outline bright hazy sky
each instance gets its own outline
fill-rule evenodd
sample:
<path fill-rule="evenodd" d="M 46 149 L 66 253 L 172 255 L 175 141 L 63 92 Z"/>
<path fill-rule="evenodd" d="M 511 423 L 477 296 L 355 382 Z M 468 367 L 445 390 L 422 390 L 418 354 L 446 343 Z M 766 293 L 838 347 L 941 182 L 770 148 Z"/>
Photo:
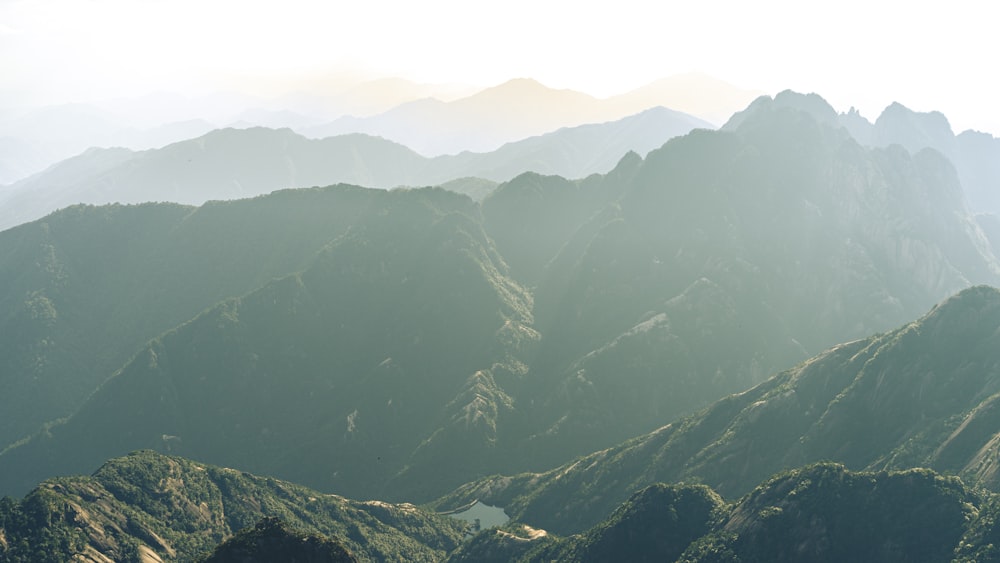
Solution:
<path fill-rule="evenodd" d="M 267 2 L 251 0 L 0 0 L 0 103 L 88 101 L 166 90 L 194 93 L 235 88 L 253 78 L 283 79 L 353 67 L 425 82 L 453 82 L 489 86 L 516 77 L 532 77 L 552 87 L 573 88 L 599 96 L 617 94 L 672 74 L 699 71 L 745 88 L 774 93 L 787 88 L 820 94 L 842 112 L 854 104 L 871 120 L 893 100 L 918 111 L 944 111 L 957 131 L 971 127 L 1000 135 L 1000 79 L 997 75 L 1000 31 L 994 2 L 955 0 L 949 2 L 854 0 L 831 2 L 747 0 L 573 2 L 560 0 L 512 0 L 485 2 L 458 0 L 389 1 L 385 0 L 287 0 Z"/>

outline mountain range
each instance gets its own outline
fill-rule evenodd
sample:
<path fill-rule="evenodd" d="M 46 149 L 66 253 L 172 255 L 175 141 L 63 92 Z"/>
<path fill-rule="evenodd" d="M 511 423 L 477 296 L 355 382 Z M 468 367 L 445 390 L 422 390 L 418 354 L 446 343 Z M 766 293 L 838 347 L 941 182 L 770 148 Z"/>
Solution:
<path fill-rule="evenodd" d="M 635 493 L 602 522 L 578 534 L 561 537 L 519 522 L 480 533 L 449 556 L 448 562 L 611 561 L 739 562 L 744 561 L 798 562 L 878 561 L 882 562 L 991 561 L 996 559 L 996 496 L 967 488 L 958 478 L 941 476 L 929 470 L 913 469 L 899 472 L 855 473 L 830 462 L 812 465 L 775 475 L 738 500 L 727 503 L 705 485 L 651 485 Z"/>
<path fill-rule="evenodd" d="M 294 543 L 313 555 L 347 560 L 673 560 L 692 561 L 989 560 L 997 557 L 998 455 L 994 405 L 1000 395 L 1000 269 L 997 216 L 970 207 L 962 179 L 975 167 L 926 143 L 951 133 L 938 118 L 893 106 L 871 127 L 855 113 L 839 115 L 819 96 L 785 92 L 756 100 L 718 130 L 696 128 L 643 155 L 627 151 L 608 171 L 574 178 L 528 171 L 500 182 L 461 175 L 444 185 L 485 195 L 480 200 L 440 187 L 377 189 L 344 184 L 284 190 L 232 201 L 71 206 L 0 234 L 0 408 L 0 494 L 23 496 L 0 500 L 0 560 L 184 560 L 196 557 L 248 557 Z M 331 142 L 383 143 L 361 135 L 312 141 L 287 130 L 222 130 L 157 151 L 99 150 L 55 168 L 70 187 L 82 170 L 136 171 L 136 185 L 154 184 L 157 174 L 136 155 L 162 160 L 162 175 L 235 139 L 262 140 L 239 148 L 247 179 L 275 179 L 291 148 Z M 436 513 L 479 503 L 502 507 L 514 521 L 482 532 Z M 550 147 L 564 134 L 598 148 L 610 130 L 642 131 L 639 120 L 563 130 L 534 141 Z M 403 146 L 398 156 L 430 162 Z M 226 179 L 201 170 L 208 186 Z M 380 162 L 371 174 L 393 172 Z"/>
<path fill-rule="evenodd" d="M 340 73 L 284 85 L 292 91 L 272 99 L 231 92 L 194 97 L 165 93 L 86 104 L 81 103 L 25 109 L 0 108 L 0 184 L 12 183 L 92 148 L 128 148 L 134 150 L 156 148 L 198 136 L 217 128 L 293 128 L 314 139 L 349 133 L 372 133 L 411 147 L 427 157 L 471 151 L 489 152 L 506 143 L 568 127 L 615 120 L 663 105 L 718 124 L 759 94 L 703 75 L 692 74 L 667 77 L 628 93 L 601 100 L 579 92 L 552 89 L 525 78 L 483 89 L 454 84 L 420 84 L 399 78 L 374 78 L 354 73 Z M 429 124 L 420 134 L 410 128 Z"/>
<path fill-rule="evenodd" d="M 210 561 L 225 561 L 253 529 L 273 541 L 283 527 L 306 528 L 334 540 L 357 561 L 438 561 L 461 544 L 467 525 L 459 520 L 436 515 L 409 504 L 392 504 L 376 501 L 357 501 L 304 488 L 291 483 L 150 452 L 137 452 L 104 463 L 92 476 L 52 479 L 42 483 L 22 500 L 0 499 L 0 560 L 7 562 L 118 561 L 189 561 L 204 557 Z M 338 553 L 326 542 L 316 542 L 313 551 Z M 245 533 L 215 550 L 216 545 L 243 529 Z M 279 518 L 281 523 L 261 519 L 266 517 Z"/>
<path fill-rule="evenodd" d="M 0 230 L 32 220 L 68 205 L 165 201 L 199 205 L 210 200 L 250 197 L 285 188 L 348 183 L 378 188 L 437 185 L 461 178 L 478 177 L 495 182 L 506 181 L 527 170 L 576 178 L 609 171 L 622 155 L 632 150 L 645 154 L 672 138 L 700 127 L 712 128 L 706 121 L 660 107 L 612 122 L 569 128 L 507 144 L 491 153 L 465 153 L 428 159 L 397 143 L 361 134 L 350 134 L 318 140 L 307 139 L 287 129 L 276 130 L 261 128 L 218 130 L 158 149 L 136 152 L 125 149 L 92 149 L 29 178 L 0 189 Z"/>
<path fill-rule="evenodd" d="M 108 458 L 145 447 L 280 477 L 353 496 L 426 501 L 480 475 L 541 470 L 661 426 L 837 344 L 897 326 L 962 288 L 979 282 L 1000 285 L 1000 267 L 985 234 L 964 206 L 960 184 L 951 163 L 935 152 L 864 148 L 842 129 L 828 126 L 807 110 L 760 102 L 727 131 L 696 130 L 643 157 L 630 153 L 610 173 L 575 181 L 529 173 L 499 185 L 482 203 L 439 189 L 382 191 L 348 187 L 284 191 L 250 200 L 211 203 L 197 209 L 167 204 L 115 207 L 77 207 L 7 231 L 0 237 L 10 333 L 20 336 L 6 342 L 7 405 L 20 426 L 5 438 L 13 443 L 43 421 L 71 415 L 0 452 L 1 490 L 21 495 L 43 475 L 88 472 Z"/>
<path fill-rule="evenodd" d="M 451 562 L 562 561 L 683 561 L 688 562 L 789 561 L 990 561 L 996 559 L 998 496 L 926 469 L 870 473 L 850 471 L 829 461 L 775 474 L 738 500 L 727 502 L 705 485 L 651 485 L 634 493 L 598 524 L 577 534 L 562 536 L 518 521 L 470 535 L 474 527 L 409 504 L 394 505 L 378 501 L 360 502 L 303 488 L 294 484 L 151 452 L 138 452 L 109 461 L 90 477 L 47 479 L 22 500 L 0 499 L 0 560 L 7 562 L 82 561 L 151 561 L 262 562 L 275 560 L 332 563 L 347 561 L 447 561 Z"/>
<path fill-rule="evenodd" d="M 648 108 L 662 106 L 693 114 L 716 124 L 725 120 L 733 111 L 749 102 L 756 94 L 701 75 L 693 74 L 675 76 L 651 83 L 639 89 L 602 100 L 573 90 L 556 90 L 526 78 L 515 79 L 462 98 L 446 102 L 432 98 L 413 100 L 382 113 L 366 117 L 346 116 L 322 125 L 300 128 L 299 132 L 309 137 L 320 138 L 349 133 L 365 133 L 398 142 L 425 156 L 492 151 L 507 143 L 559 129 L 583 124 L 613 121 L 644 111 Z"/>
<path fill-rule="evenodd" d="M 595 523 L 632 493 L 657 482 L 702 482 L 728 498 L 739 498 L 774 473 L 823 460 L 838 461 L 855 470 L 881 471 L 922 466 L 960 477 L 971 485 L 998 491 L 995 411 L 1000 379 L 1000 290 L 984 286 L 970 288 L 937 306 L 920 319 L 892 331 L 836 346 L 746 391 L 726 397 L 701 412 L 624 443 L 578 459 L 544 473 L 492 478 L 468 485 L 442 505 L 472 497 L 504 508 L 512 518 L 564 533 L 579 531 Z"/>
<path fill-rule="evenodd" d="M 773 98 L 761 97 L 745 111 L 751 112 L 757 104 L 795 107 L 808 111 L 819 120 L 829 125 L 843 127 L 862 145 L 872 147 L 888 147 L 896 144 L 914 154 L 924 149 L 932 149 L 949 159 L 955 167 L 962 184 L 968 205 L 973 212 L 1000 215 L 1000 140 L 987 133 L 969 130 L 957 135 L 953 132 L 947 118 L 939 112 L 915 112 L 896 102 L 889 104 L 873 124 L 853 109 L 840 115 L 817 95 L 804 97 L 786 90 Z M 727 125 L 731 127 L 741 122 L 742 117 L 738 113 Z"/>

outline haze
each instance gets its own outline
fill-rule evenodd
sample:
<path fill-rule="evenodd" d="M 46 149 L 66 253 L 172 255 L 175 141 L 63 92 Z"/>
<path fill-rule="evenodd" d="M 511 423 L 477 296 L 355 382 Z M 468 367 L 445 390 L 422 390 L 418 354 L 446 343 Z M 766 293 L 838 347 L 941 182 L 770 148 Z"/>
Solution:
<path fill-rule="evenodd" d="M 118 0 L 6 0 L 0 3 L 0 106 L 8 108 L 136 96 L 158 91 L 198 94 L 227 90 L 269 97 L 307 89 L 317 78 L 350 71 L 361 77 L 396 76 L 420 82 L 487 87 L 514 77 L 532 77 L 552 87 L 575 89 L 602 97 L 618 94 L 665 76 L 697 70 L 745 88 L 772 93 L 788 88 L 820 93 L 841 112 L 854 105 L 871 120 L 893 100 L 919 111 L 939 110 L 948 116 L 955 131 L 971 128 L 1000 134 L 1000 84 L 991 76 L 992 58 L 997 51 L 995 19 L 984 14 L 984 3 L 842 2 L 824 4 L 774 1 L 652 4 L 631 0 L 587 6 L 565 1 L 482 3 L 436 0 L 419 3 L 380 1 L 346 3 L 293 0 L 286 2 Z"/>

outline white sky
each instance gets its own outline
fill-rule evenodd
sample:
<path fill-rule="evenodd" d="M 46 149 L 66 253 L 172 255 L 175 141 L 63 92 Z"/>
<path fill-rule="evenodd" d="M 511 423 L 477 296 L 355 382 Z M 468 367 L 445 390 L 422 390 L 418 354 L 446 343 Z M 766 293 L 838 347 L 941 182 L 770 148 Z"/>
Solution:
<path fill-rule="evenodd" d="M 514 77 L 532 77 L 552 87 L 573 88 L 599 96 L 613 95 L 675 73 L 700 71 L 743 87 L 773 93 L 787 88 L 820 94 L 841 111 L 855 105 L 871 120 L 893 100 L 918 111 L 944 111 L 956 132 L 970 127 L 1000 135 L 999 20 L 994 2 L 958 0 L 948 2 L 856 0 L 825 2 L 761 0 L 643 1 L 631 0 L 597 3 L 557 0 L 461 1 L 299 0 L 0 0 L 0 103 L 55 103 L 137 95 L 157 90 L 199 93 L 246 83 L 246 78 L 286 79 L 351 67 L 427 82 L 456 82 L 490 86 Z"/>

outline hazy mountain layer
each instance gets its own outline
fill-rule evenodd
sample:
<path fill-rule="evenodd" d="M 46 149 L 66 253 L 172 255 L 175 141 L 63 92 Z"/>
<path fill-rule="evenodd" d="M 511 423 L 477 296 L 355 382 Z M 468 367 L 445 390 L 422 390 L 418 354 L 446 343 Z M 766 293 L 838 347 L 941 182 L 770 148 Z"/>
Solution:
<path fill-rule="evenodd" d="M 350 136 L 322 141 L 310 141 L 289 131 L 257 128 L 244 130 L 233 129 L 217 130 L 198 138 L 173 144 L 161 149 L 139 152 L 122 149 L 95 149 L 63 162 L 42 173 L 8 187 L 3 201 L 3 229 L 39 217 L 63 207 L 79 203 L 97 204 L 166 201 L 199 205 L 207 201 L 251 197 L 284 188 L 334 184 L 338 179 L 327 172 L 340 170 L 342 175 L 376 185 L 399 185 L 394 169 L 410 167 L 424 160 L 404 147 L 365 136 Z M 378 156 L 373 159 L 357 158 L 366 153 Z"/>
<path fill-rule="evenodd" d="M 802 103 L 805 98 L 791 92 L 782 92 L 772 101 L 775 105 L 808 111 L 815 118 L 832 126 L 841 126 L 862 145 L 870 147 L 887 147 L 898 144 L 913 155 L 925 149 L 933 149 L 951 161 L 958 173 L 969 208 L 976 213 L 1000 213 L 1000 140 L 988 134 L 970 130 L 957 135 L 953 133 L 947 118 L 939 112 L 916 112 L 896 102 L 889 105 L 873 123 L 864 118 L 854 109 L 839 115 L 819 96 L 812 94 L 810 103 Z M 738 113 L 722 129 L 730 129 L 741 122 L 744 116 L 757 108 L 772 104 L 771 99 L 765 96 L 758 99 L 746 111 Z"/>
<path fill-rule="evenodd" d="M 659 106 L 674 108 L 714 124 L 722 123 L 735 111 L 750 102 L 759 92 L 739 89 L 723 81 L 696 74 L 671 76 L 606 100 L 598 100 L 577 92 L 555 90 L 536 84 L 528 98 L 503 95 L 511 84 L 490 88 L 476 96 L 476 88 L 458 84 L 419 84 L 400 78 L 375 78 L 348 72 L 321 76 L 315 80 L 285 84 L 298 90 L 270 100 L 244 94 L 222 93 L 193 97 L 164 92 L 87 104 L 69 104 L 20 110 L 0 109 L 0 185 L 12 183 L 92 148 L 123 147 L 134 150 L 154 148 L 202 135 L 217 127 L 291 127 L 310 132 L 312 138 L 370 130 L 372 121 L 378 121 L 407 140 L 413 140 L 413 131 L 405 131 L 408 122 L 433 119 L 433 115 L 419 116 L 420 107 L 435 109 L 463 98 L 472 98 L 463 104 L 472 108 L 471 121 L 456 126 L 472 132 L 473 144 L 465 145 L 436 126 L 423 132 L 418 142 L 442 143 L 450 148 L 434 154 L 496 149 L 503 144 L 563 127 L 614 120 Z M 546 112 L 566 97 L 586 100 L 578 114 L 569 106 Z M 399 123 L 362 119 L 387 112 L 404 116 Z M 512 122 L 525 132 L 511 137 L 505 135 Z M 510 120 L 495 122 L 496 114 L 510 115 Z M 334 125 L 318 125 L 345 115 Z M 328 180 L 324 184 L 355 180 Z M 489 139 L 489 147 L 476 147 Z M 323 129 L 339 131 L 320 135 Z M 532 84 L 528 80 L 512 82 Z"/>
<path fill-rule="evenodd" d="M 324 125 L 299 129 L 306 136 L 319 138 L 348 133 L 366 133 L 399 142 L 426 156 L 433 156 L 470 151 L 483 152 L 495 150 L 504 144 L 564 127 L 617 120 L 657 106 L 677 107 L 713 124 L 722 122 L 736 109 L 751 101 L 756 94 L 704 76 L 689 75 L 673 77 L 652 83 L 636 90 L 605 99 L 598 99 L 576 91 L 551 89 L 531 79 L 515 79 L 466 97 L 446 102 L 431 98 L 411 101 L 380 114 L 362 118 L 346 116 Z"/>
<path fill-rule="evenodd" d="M 837 346 L 747 391 L 724 398 L 702 412 L 615 447 L 595 453 L 545 473 L 493 478 L 466 486 L 444 503 L 472 498 L 503 507 L 512 518 L 558 531 L 577 531 L 595 523 L 617 503 L 639 489 L 656 482 L 701 481 L 731 498 L 744 494 L 772 473 L 819 460 L 836 460 L 858 471 L 926 467 L 960 476 L 970 484 L 997 490 L 1000 485 L 997 459 L 996 405 L 1000 390 L 1000 290 L 976 286 L 940 304 L 922 318 L 893 331 Z"/>
<path fill-rule="evenodd" d="M 970 209 L 977 213 L 1000 213 L 1000 140 L 986 133 L 970 130 L 955 135 L 947 119 L 941 112 L 915 112 L 898 103 L 891 103 L 873 123 L 864 118 L 854 109 L 840 115 L 819 96 L 812 94 L 808 99 L 786 90 L 772 100 L 766 96 L 758 99 L 747 110 L 736 115 L 722 129 L 730 129 L 739 124 L 745 116 L 759 108 L 773 104 L 782 107 L 790 107 L 811 113 L 816 119 L 829 125 L 842 127 L 862 145 L 872 147 L 888 147 L 899 144 L 913 155 L 925 149 L 937 151 L 952 162 L 958 173 Z"/>
<path fill-rule="evenodd" d="M 164 201 L 199 205 L 209 200 L 251 197 L 284 188 L 348 183 L 380 188 L 435 185 L 466 177 L 479 177 L 494 181 L 506 181 L 527 170 L 576 178 L 609 171 L 628 150 L 644 154 L 676 136 L 685 134 L 695 128 L 713 126 L 696 118 L 660 107 L 618 121 L 575 127 L 508 144 L 491 153 L 465 153 L 428 159 L 397 143 L 365 135 L 351 134 L 319 140 L 307 139 L 286 129 L 224 129 L 154 150 L 132 152 L 125 149 L 94 149 L 58 164 L 44 172 L 0 190 L 0 230 L 41 217 L 57 209 L 74 204 L 134 203 Z"/>
<path fill-rule="evenodd" d="M 109 110 L 86 104 L 65 104 L 9 113 L 0 118 L 0 179 L 0 184 L 12 183 L 39 172 L 60 161 L 81 153 L 93 147 L 127 147 L 138 150 L 157 147 L 204 134 L 214 128 L 209 122 L 194 116 L 166 120 L 152 124 L 137 124 Z"/>
<path fill-rule="evenodd" d="M 971 209 L 976 212 L 1000 213 L 1000 140 L 986 133 L 969 130 L 957 135 L 953 133 L 947 118 L 939 112 L 924 113 L 912 111 L 897 102 L 886 108 L 871 127 L 866 145 L 878 146 L 901 145 L 914 153 L 926 148 L 937 150 L 953 162 L 961 179 L 966 197 Z"/>
<path fill-rule="evenodd" d="M 0 499 L 0 561 L 9 562 L 114 561 L 187 561 L 210 554 L 215 546 L 242 529 L 251 528 L 216 553 L 223 559 L 252 537 L 255 524 L 264 517 L 276 517 L 292 526 L 328 536 L 362 561 L 437 561 L 460 544 L 466 523 L 429 513 L 408 504 L 396 505 L 378 501 L 361 502 L 319 492 L 284 481 L 144 451 L 106 462 L 93 476 L 47 479 L 20 501 Z M 329 555 L 331 546 L 316 541 L 315 551 Z M 267 526 L 256 530 L 272 537 L 275 528 Z"/>

